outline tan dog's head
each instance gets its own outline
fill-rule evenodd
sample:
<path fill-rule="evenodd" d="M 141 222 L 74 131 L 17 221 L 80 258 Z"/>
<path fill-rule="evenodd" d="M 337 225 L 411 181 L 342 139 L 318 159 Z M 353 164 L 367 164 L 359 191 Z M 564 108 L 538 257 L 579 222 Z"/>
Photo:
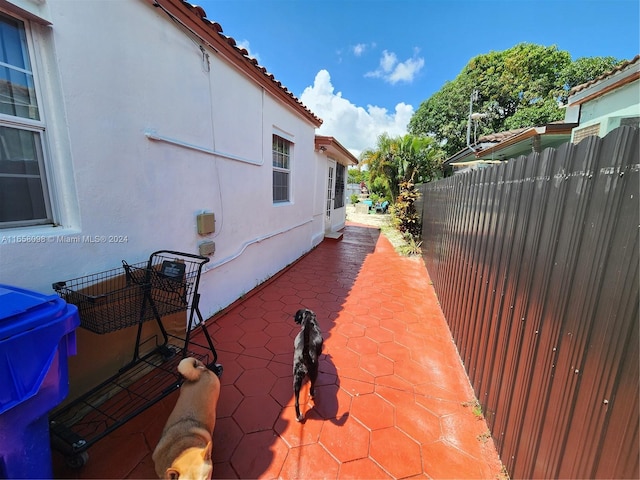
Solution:
<path fill-rule="evenodd" d="M 170 467 L 166 470 L 164 478 L 171 480 L 183 479 L 198 480 L 210 480 L 212 475 L 213 467 L 211 455 L 213 443 L 209 442 L 206 447 L 201 448 L 195 447 L 191 447 L 184 451 L 175 459 Z"/>

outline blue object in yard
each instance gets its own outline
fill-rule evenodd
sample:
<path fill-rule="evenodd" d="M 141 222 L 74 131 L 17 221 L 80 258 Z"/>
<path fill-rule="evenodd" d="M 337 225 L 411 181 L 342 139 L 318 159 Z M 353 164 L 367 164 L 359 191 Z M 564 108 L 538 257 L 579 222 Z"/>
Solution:
<path fill-rule="evenodd" d="M 373 204 L 372 200 L 363 200 L 362 203 L 366 204 L 370 209 L 373 205 Z"/>
<path fill-rule="evenodd" d="M 15 287 L 0 284 L 0 425 L 0 478 L 53 478 L 49 430 L 48 413 L 66 397 L 69 389 L 68 372 L 68 356 L 76 354 L 75 330 L 79 325 L 79 316 L 75 305 L 68 304 L 56 295 L 48 296 Z"/>

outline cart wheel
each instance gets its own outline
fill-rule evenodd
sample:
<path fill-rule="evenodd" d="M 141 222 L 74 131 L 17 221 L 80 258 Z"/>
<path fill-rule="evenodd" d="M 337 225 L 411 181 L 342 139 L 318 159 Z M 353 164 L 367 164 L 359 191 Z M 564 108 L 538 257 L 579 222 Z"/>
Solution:
<path fill-rule="evenodd" d="M 74 469 L 78 469 L 86 465 L 89 459 L 89 455 L 86 451 L 81 453 L 66 457 L 65 462 L 67 466 Z"/>
<path fill-rule="evenodd" d="M 164 361 L 165 361 L 169 360 L 175 356 L 175 352 L 169 348 L 165 345 L 158 346 L 158 350 L 163 360 Z"/>
<path fill-rule="evenodd" d="M 221 376 L 223 372 L 223 366 L 220 364 L 214 364 L 212 368 L 213 372 L 217 375 L 215 376 L 221 377 Z"/>

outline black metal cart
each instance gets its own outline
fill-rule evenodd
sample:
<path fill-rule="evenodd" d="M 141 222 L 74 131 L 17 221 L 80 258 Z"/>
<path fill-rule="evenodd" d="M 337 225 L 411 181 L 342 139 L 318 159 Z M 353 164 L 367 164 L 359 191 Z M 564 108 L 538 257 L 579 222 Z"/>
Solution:
<path fill-rule="evenodd" d="M 148 261 L 134 264 L 123 263 L 123 267 L 53 284 L 53 288 L 62 298 L 78 307 L 82 327 L 100 335 L 138 325 L 132 361 L 115 375 L 50 415 L 50 433 L 53 447 L 65 454 L 68 465 L 75 467 L 83 466 L 88 459 L 87 449 L 93 444 L 177 389 L 183 381 L 177 370 L 177 365 L 181 359 L 191 355 L 198 358 L 220 377 L 223 367 L 217 363 L 217 354 L 199 309 L 199 284 L 203 266 L 210 260 L 206 257 L 162 249 L 150 255 Z M 143 323 L 155 319 L 161 338 L 150 352 L 141 355 L 141 339 Z M 186 311 L 188 315 L 187 329 L 182 337 L 168 333 L 161 319 L 168 315 Z M 205 346 L 192 341 L 192 329 L 200 328 L 206 341 Z"/>

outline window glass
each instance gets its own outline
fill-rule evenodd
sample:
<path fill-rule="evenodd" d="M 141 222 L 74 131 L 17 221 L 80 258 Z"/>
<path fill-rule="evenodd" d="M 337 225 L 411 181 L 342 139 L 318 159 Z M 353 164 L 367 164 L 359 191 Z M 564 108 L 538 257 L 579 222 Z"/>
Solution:
<path fill-rule="evenodd" d="M 337 163 L 336 168 L 336 178 L 335 182 L 334 203 L 334 209 L 340 208 L 344 206 L 345 177 L 345 166 Z"/>
<path fill-rule="evenodd" d="M 291 143 L 283 138 L 274 134 L 272 140 L 273 186 L 273 202 L 276 203 L 289 201 L 290 160 L 291 150 Z"/>
<path fill-rule="evenodd" d="M 10 222 L 35 220 L 47 218 L 47 211 L 43 188 L 43 180 L 41 163 L 42 155 L 40 136 L 38 132 L 17 129 L 0 126 L 0 222 Z"/>
<path fill-rule="evenodd" d="M 25 31 L 23 23 L 0 14 L 0 113 L 36 120 L 40 120 L 36 99 L 33 74 L 29 58 Z"/>
<path fill-rule="evenodd" d="M 41 120 L 36 98 L 33 73 L 31 67 L 25 26 L 22 21 L 0 14 L 0 228 L 52 223 L 49 199 L 44 164 L 43 140 L 45 125 Z"/>

